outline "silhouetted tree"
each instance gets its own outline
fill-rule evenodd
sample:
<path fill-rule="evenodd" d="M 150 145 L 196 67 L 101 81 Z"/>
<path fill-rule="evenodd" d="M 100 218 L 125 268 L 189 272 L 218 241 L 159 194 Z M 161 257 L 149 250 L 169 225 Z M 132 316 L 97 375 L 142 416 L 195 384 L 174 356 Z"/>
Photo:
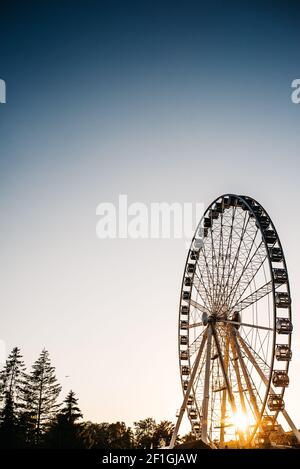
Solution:
<path fill-rule="evenodd" d="M 41 440 L 41 436 L 45 430 L 47 425 L 55 416 L 59 406 L 56 403 L 58 397 L 61 390 L 61 386 L 57 382 L 55 374 L 55 368 L 51 366 L 51 362 L 49 357 L 49 353 L 44 349 L 32 367 L 32 371 L 28 377 L 25 393 L 26 397 L 26 405 L 24 411 L 26 422 L 32 424 L 34 421 L 35 444 L 39 444 Z"/>
<path fill-rule="evenodd" d="M 125 422 L 117 422 L 109 425 L 108 430 L 108 448 L 117 449 L 131 449 L 134 445 L 133 438 L 133 434 L 130 427 L 127 428 Z"/>
<path fill-rule="evenodd" d="M 7 359 L 3 369 L 0 373 L 0 399 L 3 403 L 4 398 L 7 404 L 7 399 L 11 402 L 16 412 L 19 408 L 22 405 L 24 397 L 23 392 L 25 379 L 26 381 L 25 367 L 22 356 L 18 347 L 15 347 L 10 354 Z"/>
<path fill-rule="evenodd" d="M 194 433 L 192 432 L 190 432 L 188 433 L 181 438 L 181 443 L 184 444 L 192 442 L 197 440 L 197 439 Z"/>
<path fill-rule="evenodd" d="M 64 401 L 64 406 L 58 414 L 51 424 L 46 436 L 46 446 L 57 448 L 78 448 L 83 447 L 83 443 L 80 438 L 80 434 L 82 425 L 75 422 L 83 416 L 78 406 L 78 400 L 75 396 L 74 392 L 71 390 Z"/>
<path fill-rule="evenodd" d="M 10 393 L 8 390 L 4 399 L 4 404 L 3 408 L 1 412 L 0 423 L 0 448 L 12 449 L 22 447 L 22 440 L 18 424 L 18 420 L 15 412 L 13 399 L 11 391 Z"/>
<path fill-rule="evenodd" d="M 19 422 L 20 415 L 24 404 L 24 387 L 26 378 L 25 367 L 22 356 L 18 347 L 15 347 L 9 355 L 3 369 L 0 373 L 0 398 L 2 406 L 0 413 L 0 447 L 5 448 L 16 448 L 22 446 L 22 434 Z"/>
<path fill-rule="evenodd" d="M 64 401 L 65 406 L 61 409 L 60 414 L 64 416 L 67 422 L 74 424 L 78 419 L 82 418 L 82 414 L 78 406 L 78 400 L 79 399 L 75 398 L 75 393 L 71 390 Z"/>
<path fill-rule="evenodd" d="M 124 422 L 118 422 L 110 424 L 108 423 L 102 423 L 98 424 L 90 422 L 86 422 L 81 433 L 81 437 L 84 443 L 84 447 L 90 449 L 107 449 L 111 448 L 116 449 L 129 449 L 134 447 L 134 440 L 131 428 L 126 426 Z"/>
<path fill-rule="evenodd" d="M 137 422 L 134 422 L 134 426 L 136 446 L 138 448 L 145 449 L 149 449 L 153 447 L 153 441 L 154 433 L 156 428 L 156 424 L 155 420 L 151 418 L 146 418 L 148 419 L 141 420 Z"/>
<path fill-rule="evenodd" d="M 102 449 L 107 447 L 108 441 L 108 431 L 109 423 L 95 423 L 88 421 L 83 424 L 83 428 L 81 434 L 82 440 L 83 438 L 84 447 L 88 449 Z"/>
<path fill-rule="evenodd" d="M 172 422 L 168 421 L 161 421 L 160 423 L 156 425 L 153 436 L 153 447 L 156 448 L 163 446 L 168 446 L 171 440 L 172 435 L 174 430 L 174 425 Z"/>

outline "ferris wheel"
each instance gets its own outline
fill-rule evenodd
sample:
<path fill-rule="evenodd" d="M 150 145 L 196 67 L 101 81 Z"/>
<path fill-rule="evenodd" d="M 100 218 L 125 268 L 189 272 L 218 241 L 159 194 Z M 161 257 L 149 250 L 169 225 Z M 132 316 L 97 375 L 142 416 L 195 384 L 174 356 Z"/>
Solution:
<path fill-rule="evenodd" d="M 289 382 L 289 363 L 292 358 L 291 337 L 293 328 L 291 320 L 291 296 L 287 268 L 282 246 L 273 222 L 264 208 L 255 200 L 246 196 L 228 194 L 219 197 L 208 207 L 196 230 L 186 261 L 181 288 L 178 333 L 179 360 L 183 399 L 170 447 L 174 446 L 183 415 L 186 410 L 194 434 L 212 447 L 223 448 L 229 442 L 236 442 L 236 447 L 252 447 L 269 438 L 270 433 L 278 428 L 279 413 L 286 421 L 300 443 L 300 435 L 285 408 L 284 394 Z"/>

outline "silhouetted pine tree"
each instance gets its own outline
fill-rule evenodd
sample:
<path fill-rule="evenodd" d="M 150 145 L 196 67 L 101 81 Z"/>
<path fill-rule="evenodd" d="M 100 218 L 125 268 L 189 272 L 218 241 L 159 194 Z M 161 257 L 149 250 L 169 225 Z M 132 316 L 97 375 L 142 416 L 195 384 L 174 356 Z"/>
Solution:
<path fill-rule="evenodd" d="M 0 373 L 0 398 L 1 402 L 0 419 L 0 448 L 15 448 L 23 446 L 21 429 L 19 425 L 19 418 L 22 411 L 24 400 L 24 387 L 26 378 L 25 367 L 19 348 L 15 347 L 10 354 L 7 359 L 3 369 Z"/>
<path fill-rule="evenodd" d="M 28 425 L 34 428 L 34 443 L 38 445 L 41 441 L 41 437 L 50 421 L 55 415 L 59 407 L 56 403 L 58 397 L 61 390 L 61 386 L 57 382 L 55 374 L 55 368 L 51 366 L 51 363 L 48 351 L 44 349 L 37 360 L 32 367 L 32 371 L 29 375 L 27 380 L 25 392 L 26 398 L 26 406 L 24 409 L 24 415 L 25 425 Z"/>
<path fill-rule="evenodd" d="M 70 423 L 74 424 L 78 419 L 83 417 L 81 412 L 78 406 L 78 398 L 75 398 L 75 393 L 71 390 L 64 401 L 65 406 L 61 409 L 60 414 L 65 417 L 66 421 Z"/>
<path fill-rule="evenodd" d="M 78 419 L 82 418 L 82 414 L 78 406 L 78 400 L 75 396 L 75 393 L 71 390 L 64 401 L 64 406 L 57 415 L 50 427 L 46 437 L 46 446 L 54 448 L 83 448 L 83 442 L 81 439 L 80 434 L 82 427 L 81 423 L 76 423 Z"/>
<path fill-rule="evenodd" d="M 18 347 L 15 347 L 7 358 L 6 363 L 3 369 L 0 373 L 0 399 L 3 403 L 4 399 L 6 402 L 9 394 L 9 400 L 11 401 L 15 411 L 17 412 L 19 408 L 23 403 L 24 397 L 23 393 L 24 389 L 25 379 L 26 381 L 25 367 L 22 356 Z"/>
<path fill-rule="evenodd" d="M 18 420 L 15 412 L 13 398 L 11 393 L 7 391 L 4 401 L 4 405 L 1 411 L 0 424 L 0 448 L 5 449 L 11 449 L 20 448 L 22 445 L 22 440 L 18 424 Z"/>

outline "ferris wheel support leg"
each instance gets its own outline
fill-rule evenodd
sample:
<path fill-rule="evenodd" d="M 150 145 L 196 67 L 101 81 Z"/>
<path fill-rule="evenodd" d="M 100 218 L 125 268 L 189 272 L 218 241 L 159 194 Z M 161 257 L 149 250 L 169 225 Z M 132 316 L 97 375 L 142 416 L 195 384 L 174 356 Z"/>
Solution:
<path fill-rule="evenodd" d="M 171 449 L 174 447 L 179 430 L 182 419 L 187 406 L 187 402 L 191 392 L 195 378 L 196 374 L 200 361 L 203 351 L 207 338 L 206 330 L 203 335 L 202 341 L 200 345 L 199 350 L 194 363 L 193 368 L 187 389 L 185 393 L 183 401 L 176 423 L 172 436 L 169 447 Z"/>
<path fill-rule="evenodd" d="M 235 329 L 233 332 L 232 330 L 232 344 L 239 361 L 242 371 L 247 387 L 248 393 L 249 391 L 250 400 L 256 419 L 259 426 L 261 418 L 260 413 L 260 412 L 258 407 L 256 398 L 248 371 L 243 358 L 240 347 L 237 341 L 237 333 Z M 253 439 L 248 437 L 248 444 L 251 444 L 251 440 Z"/>
<path fill-rule="evenodd" d="M 241 344 L 246 354 L 260 376 L 265 385 L 268 385 L 268 380 L 255 359 L 255 358 L 240 335 L 241 334 L 238 334 Z M 293 432 L 298 442 L 299 444 L 300 442 L 300 433 L 296 426 L 285 409 L 281 411 L 281 412 L 283 416 Z M 271 392 L 275 394 L 275 392 L 272 387 L 270 387 Z"/>
<path fill-rule="evenodd" d="M 233 332 L 233 336 L 232 338 L 236 354 L 237 354 L 246 383 L 247 387 L 250 397 L 250 401 L 253 407 L 256 418 L 259 422 L 260 418 L 260 414 L 259 409 L 257 403 L 256 397 L 253 391 L 253 386 L 251 382 L 249 374 L 245 363 L 238 343 L 236 335 L 238 333 L 235 331 Z"/>
<path fill-rule="evenodd" d="M 245 398 L 242 383 L 241 375 L 238 360 L 239 362 L 239 355 L 237 350 L 236 349 L 234 338 L 233 339 L 230 335 L 230 342 L 233 354 L 233 365 L 235 372 L 237 380 L 239 395 L 242 410 L 245 415 L 247 414 L 247 410 L 245 402 Z M 248 441 L 249 439 L 249 429 L 246 429 L 246 435 Z M 246 384 L 247 382 L 245 378 Z M 230 334 L 231 330 L 229 333 Z"/>
<path fill-rule="evenodd" d="M 207 348 L 206 354 L 205 371 L 205 376 L 204 393 L 202 407 L 202 421 L 201 438 L 207 445 L 208 441 L 208 435 L 207 431 L 208 423 L 208 416 L 209 394 L 209 384 L 210 370 L 211 354 L 212 330 L 210 325 L 208 325 Z"/>
<path fill-rule="evenodd" d="M 221 407 L 221 411 L 220 432 L 220 448 L 224 448 L 225 434 L 225 423 L 226 413 L 227 391 L 227 387 L 223 390 L 222 394 Z M 229 361 L 229 335 L 227 335 L 226 340 L 224 364 L 226 372 L 227 373 Z"/>
<path fill-rule="evenodd" d="M 232 409 L 233 414 L 235 414 L 237 410 L 235 401 L 234 397 L 228 376 L 226 371 L 225 364 L 223 359 L 221 347 L 219 341 L 216 330 L 214 324 L 211 325 L 216 346 L 221 367 L 223 376 L 227 390 L 230 404 Z M 243 432 L 239 432 L 239 438 L 242 445 L 246 444 L 245 443 L 245 439 L 242 433 Z"/>

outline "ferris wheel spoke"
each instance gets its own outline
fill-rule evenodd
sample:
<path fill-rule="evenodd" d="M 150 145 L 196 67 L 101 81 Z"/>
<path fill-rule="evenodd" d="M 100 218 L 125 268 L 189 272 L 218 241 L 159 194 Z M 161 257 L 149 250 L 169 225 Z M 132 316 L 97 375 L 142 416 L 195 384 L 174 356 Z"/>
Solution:
<path fill-rule="evenodd" d="M 191 329 L 198 327 L 204 326 L 203 325 L 203 323 L 201 322 L 196 322 L 198 323 L 193 323 L 188 325 L 188 328 Z"/>
<path fill-rule="evenodd" d="M 273 328 L 267 327 L 254 324 L 245 323 L 237 321 L 227 320 L 223 319 L 219 319 L 218 322 L 222 322 L 238 326 L 248 327 L 256 329 L 266 330 L 268 331 L 272 331 L 275 329 Z"/>
<path fill-rule="evenodd" d="M 232 212 L 232 214 L 230 218 L 230 228 L 228 236 L 226 251 L 225 255 L 225 259 L 223 263 L 222 277 L 221 280 L 221 290 L 225 292 L 226 286 L 225 278 L 227 263 L 228 265 L 228 272 L 230 269 L 230 262 L 231 252 L 232 240 L 234 227 L 235 207 Z"/>
<path fill-rule="evenodd" d="M 256 359 L 260 365 L 259 365 L 262 370 L 264 370 L 264 373 L 267 374 L 269 373 L 270 367 L 263 357 L 260 356 L 258 352 L 254 350 L 248 342 L 243 338 L 239 332 L 240 331 L 236 331 L 236 336 L 238 340 L 241 344 L 242 348 L 248 352 L 246 355 L 248 356 L 253 355 L 254 359 Z"/>
<path fill-rule="evenodd" d="M 201 346 L 202 337 L 206 330 L 205 328 L 194 340 L 190 345 L 189 348 L 189 357 L 191 357 L 198 351 L 200 346 Z"/>
<path fill-rule="evenodd" d="M 213 293 L 212 295 L 213 289 L 213 281 L 212 274 L 209 267 L 208 259 L 210 254 L 207 252 L 209 248 L 204 245 L 203 250 L 203 256 L 200 257 L 198 263 L 197 262 L 197 267 L 199 271 L 199 275 L 201 275 L 201 268 L 200 261 L 203 257 L 204 263 L 204 267 L 206 271 L 207 277 L 207 287 L 210 292 L 209 295 L 211 301 L 211 305 L 213 305 Z"/>
<path fill-rule="evenodd" d="M 241 233 L 239 237 L 239 242 L 233 262 L 230 270 L 228 274 L 226 283 L 224 287 L 224 291 L 227 296 L 228 294 L 229 288 L 230 282 L 231 284 L 231 289 L 236 275 L 237 264 L 238 265 L 241 248 L 243 244 L 244 238 L 249 222 L 250 219 L 247 211 L 245 211 L 243 219 L 243 224 Z M 230 281 L 231 278 L 231 283 Z"/>
<path fill-rule="evenodd" d="M 238 286 L 242 286 L 242 290 L 240 293 L 239 297 L 242 297 L 245 292 L 260 270 L 264 263 L 267 259 L 267 253 L 263 242 L 261 242 L 247 265 L 243 270 L 239 279 L 239 281 L 236 285 L 228 299 L 228 302 L 231 303 L 237 290 Z"/>
<path fill-rule="evenodd" d="M 221 290 L 220 271 L 220 265 L 222 256 L 223 248 L 223 213 L 221 213 L 220 233 L 219 234 L 219 246 L 217 262 L 217 268 L 216 291 L 217 301 L 219 304 L 218 295 L 219 295 Z"/>
<path fill-rule="evenodd" d="M 215 263 L 216 257 L 215 253 L 213 235 L 214 237 L 214 230 L 211 229 L 210 231 L 211 245 L 211 262 L 212 280 L 212 298 L 213 306 L 215 303 L 215 287 L 216 283 L 215 274 L 216 267 Z"/>
<path fill-rule="evenodd" d="M 205 259 L 205 254 L 204 249 L 203 251 L 200 255 L 198 261 L 196 262 L 196 266 L 194 275 L 195 275 L 199 283 L 195 283 L 195 287 L 199 294 L 205 304 L 209 303 L 211 307 L 212 305 L 212 298 L 210 286 L 210 281 L 209 274 L 207 271 L 206 265 L 207 263 Z M 205 290 L 206 302 L 203 298 L 203 291 L 201 294 L 200 290 L 203 286 L 204 292 Z M 206 271 L 207 281 L 205 281 L 203 272 L 204 270 Z"/>
<path fill-rule="evenodd" d="M 200 312 L 204 313 L 209 314 L 209 309 L 208 309 L 202 305 L 195 301 L 191 299 L 190 302 L 190 304 L 200 311 Z"/>
<path fill-rule="evenodd" d="M 249 295 L 244 299 L 240 301 L 241 295 L 238 299 L 235 304 L 230 307 L 229 311 L 233 311 L 240 312 L 244 309 L 259 301 L 259 300 L 272 292 L 272 281 L 269 281 L 264 285 L 260 287 L 255 291 Z"/>
<path fill-rule="evenodd" d="M 195 275 L 198 281 L 198 283 L 197 284 L 194 280 L 194 284 L 193 284 L 196 290 L 204 304 L 204 307 L 209 308 L 209 303 L 211 308 L 211 300 L 212 300 L 211 296 L 208 291 L 206 287 L 202 276 L 200 272 L 200 275 L 198 275 L 197 271 L 197 267 L 196 267 L 194 276 Z M 203 287 L 205 292 L 205 297 L 203 297 L 204 292 L 202 291 L 201 293 L 200 288 Z"/>
<path fill-rule="evenodd" d="M 229 289 L 228 290 L 228 285 L 230 281 L 230 277 L 228 274 L 227 279 L 224 289 L 224 293 L 225 293 L 222 306 L 221 307 L 228 303 L 230 297 L 235 291 L 238 287 L 242 275 L 241 272 L 246 268 L 250 258 L 252 250 L 255 244 L 256 237 L 258 232 L 256 229 L 255 231 L 252 238 L 251 236 L 251 245 L 249 242 L 249 244 L 246 256 L 245 255 L 244 263 L 242 263 L 242 268 L 240 272 L 239 271 L 239 276 L 236 280 L 236 270 L 235 271 L 234 276 L 232 276 L 231 288 Z M 237 269 L 237 263 L 236 265 L 236 269 Z"/>
<path fill-rule="evenodd" d="M 257 246 L 253 254 L 250 256 L 255 243 L 256 235 L 252 243 L 251 247 L 249 249 L 248 258 L 245 262 L 245 264 L 241 271 L 239 276 L 235 282 L 230 292 L 226 297 L 225 302 L 226 304 L 230 304 L 233 300 L 234 296 L 239 288 L 242 286 L 243 290 L 241 296 L 248 287 L 253 279 L 259 271 L 263 262 L 266 260 L 267 256 L 265 248 L 263 241 Z M 262 263 L 262 255 L 264 255 L 264 259 Z"/>

